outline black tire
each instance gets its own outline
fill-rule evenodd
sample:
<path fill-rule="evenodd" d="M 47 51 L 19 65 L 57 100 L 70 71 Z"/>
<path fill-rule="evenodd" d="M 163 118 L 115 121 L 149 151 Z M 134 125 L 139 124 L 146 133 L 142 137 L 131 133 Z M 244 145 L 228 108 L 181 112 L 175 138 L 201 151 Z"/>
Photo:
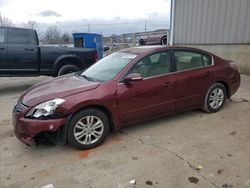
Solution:
<path fill-rule="evenodd" d="M 161 45 L 167 45 L 168 44 L 168 40 L 166 35 L 164 35 L 161 39 Z"/>
<path fill-rule="evenodd" d="M 145 45 L 145 42 L 142 38 L 141 40 L 140 38 L 139 43 L 140 46 Z"/>
<path fill-rule="evenodd" d="M 94 148 L 95 147 L 102 143 L 105 139 L 109 131 L 110 124 L 107 115 L 100 110 L 92 108 L 90 108 L 81 111 L 74 115 L 70 121 L 68 126 L 68 130 L 67 135 L 68 143 L 75 148 L 78 149 L 82 150 Z M 76 131 L 78 128 L 76 127 L 78 122 L 85 118 L 89 117 L 89 116 L 93 117 L 97 117 L 103 124 L 102 133 L 100 137 L 100 138 L 93 143 L 86 144 L 82 143 L 80 143 L 80 141 L 84 142 L 85 138 L 86 140 L 87 135 L 82 137 L 82 140 L 78 141 L 76 137 L 74 136 L 77 134 Z M 92 134 L 91 138 L 95 138 Z M 87 134 L 91 134 L 93 133 L 88 133 L 84 132 Z M 84 128 L 84 131 L 88 130 Z M 80 131 L 78 133 L 82 131 L 80 129 Z"/>
<path fill-rule="evenodd" d="M 61 67 L 60 68 L 58 71 L 57 76 L 59 76 L 71 73 L 76 72 L 80 70 L 80 68 L 74 65 L 65 65 Z"/>
<path fill-rule="evenodd" d="M 207 93 L 204 100 L 204 104 L 202 109 L 207 112 L 210 113 L 218 112 L 224 105 L 227 95 L 225 86 L 224 85 L 219 83 L 216 83 L 212 85 L 207 92 Z M 217 91 L 220 91 L 221 93 L 221 96 L 223 96 L 223 98 L 219 97 L 220 95 L 216 95 L 215 99 L 210 99 L 213 98 L 215 94 L 213 93 Z M 216 105 L 217 103 L 213 106 L 212 104 L 214 101 L 218 101 L 218 105 Z"/>

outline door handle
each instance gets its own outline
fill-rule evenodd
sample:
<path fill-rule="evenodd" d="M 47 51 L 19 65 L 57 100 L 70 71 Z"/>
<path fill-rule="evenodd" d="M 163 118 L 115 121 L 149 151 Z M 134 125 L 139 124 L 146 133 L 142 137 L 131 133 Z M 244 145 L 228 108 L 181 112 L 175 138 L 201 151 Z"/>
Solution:
<path fill-rule="evenodd" d="M 168 81 L 164 83 L 164 87 L 171 87 L 173 84 L 173 82 Z"/>
<path fill-rule="evenodd" d="M 4 47 L 0 47 L 0 50 L 5 50 L 5 48 Z"/>
<path fill-rule="evenodd" d="M 205 74 L 206 77 L 209 77 L 214 76 L 214 73 L 213 73 L 209 71 L 208 70 Z"/>
<path fill-rule="evenodd" d="M 34 48 L 26 48 L 25 51 L 34 51 Z"/>

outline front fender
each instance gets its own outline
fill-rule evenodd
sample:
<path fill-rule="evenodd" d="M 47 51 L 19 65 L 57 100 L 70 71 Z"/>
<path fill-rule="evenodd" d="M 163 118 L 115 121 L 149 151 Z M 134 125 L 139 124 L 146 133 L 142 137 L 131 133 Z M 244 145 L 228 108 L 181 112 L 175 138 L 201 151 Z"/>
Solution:
<path fill-rule="evenodd" d="M 60 110 L 59 114 L 66 116 L 70 114 L 74 114 L 78 112 L 80 110 L 87 107 L 103 107 L 108 110 L 109 113 L 112 117 L 115 129 L 119 129 L 120 125 L 119 114 L 117 105 L 116 96 L 117 83 L 113 81 L 109 81 L 105 83 L 101 83 L 97 88 L 90 90 L 82 92 L 76 93 L 75 94 L 64 97 L 65 101 L 60 107 L 61 108 L 57 110 Z"/>

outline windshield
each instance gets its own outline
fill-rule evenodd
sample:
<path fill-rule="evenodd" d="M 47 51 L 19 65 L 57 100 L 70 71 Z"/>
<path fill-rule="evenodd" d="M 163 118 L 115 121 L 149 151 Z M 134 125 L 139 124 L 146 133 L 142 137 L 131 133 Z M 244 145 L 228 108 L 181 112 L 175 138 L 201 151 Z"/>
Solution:
<path fill-rule="evenodd" d="M 83 72 L 82 71 L 81 76 L 88 80 L 93 81 L 99 81 L 104 82 L 110 80 L 114 77 L 133 59 L 137 56 L 136 54 L 119 52 L 116 52 L 112 54 L 105 57 L 89 68 Z"/>

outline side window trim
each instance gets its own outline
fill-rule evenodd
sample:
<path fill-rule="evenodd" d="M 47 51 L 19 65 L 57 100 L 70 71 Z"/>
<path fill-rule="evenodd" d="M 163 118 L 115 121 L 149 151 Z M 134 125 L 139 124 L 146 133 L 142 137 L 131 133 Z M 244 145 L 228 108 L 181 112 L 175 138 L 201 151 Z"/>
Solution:
<path fill-rule="evenodd" d="M 172 73 L 176 72 L 176 65 L 174 55 L 174 49 L 170 49 L 169 52 L 170 50 L 170 59 L 171 69 L 170 73 Z"/>
<path fill-rule="evenodd" d="M 214 65 L 214 60 L 213 56 L 207 53 L 199 51 L 200 50 L 197 50 L 193 49 L 195 50 L 183 49 L 173 49 L 172 52 L 172 62 L 174 69 L 173 68 L 173 73 L 177 73 L 187 71 L 198 69 L 209 67 Z M 179 52 L 178 51 L 182 52 L 186 52 L 197 53 L 201 55 L 202 57 L 202 61 L 204 65 L 204 61 L 203 57 L 205 56 L 209 57 L 209 58 L 211 62 L 211 64 L 209 65 L 204 66 L 200 67 L 198 67 L 182 70 L 177 71 L 176 63 L 175 58 L 175 52 Z"/>

